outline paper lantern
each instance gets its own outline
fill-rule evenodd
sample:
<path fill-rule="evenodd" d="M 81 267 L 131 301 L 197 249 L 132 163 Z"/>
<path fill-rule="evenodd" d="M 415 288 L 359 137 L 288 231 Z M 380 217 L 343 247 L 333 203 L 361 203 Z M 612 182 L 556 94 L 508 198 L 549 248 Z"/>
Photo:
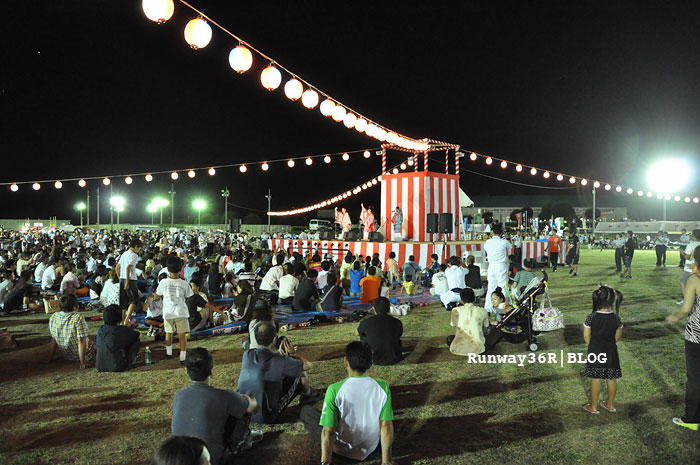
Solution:
<path fill-rule="evenodd" d="M 197 175 L 196 174 L 194 170 L 189 170 L 188 173 L 187 172 L 189 178 L 193 178 Z"/>
<path fill-rule="evenodd" d="M 232 69 L 238 73 L 243 73 L 247 71 L 251 68 L 253 61 L 253 57 L 251 52 L 246 46 L 240 45 L 231 50 L 229 54 L 229 63 Z"/>
<path fill-rule="evenodd" d="M 516 166 L 516 171 L 518 172 L 522 172 L 523 168 L 522 165 L 518 164 Z"/>
<path fill-rule="evenodd" d="M 332 116 L 335 108 L 335 104 L 332 100 L 326 99 L 321 103 L 320 107 L 320 111 L 322 115 L 328 117 Z"/>
<path fill-rule="evenodd" d="M 548 171 L 544 171 L 543 176 L 546 180 L 547 179 L 550 177 L 550 173 Z"/>
<path fill-rule="evenodd" d="M 651 192 L 647 192 L 646 195 L 649 199 L 650 198 L 653 196 L 653 193 Z"/>
<path fill-rule="evenodd" d="M 19 188 L 17 184 L 15 183 L 14 183 L 10 186 L 10 190 L 13 192 L 17 192 Z"/>
<path fill-rule="evenodd" d="M 39 183 L 36 182 L 32 184 L 32 186 L 33 190 L 37 191 L 40 190 L 41 187 Z"/>
<path fill-rule="evenodd" d="M 343 121 L 346 115 L 346 109 L 340 105 L 336 105 L 333 111 L 332 117 L 334 121 L 339 122 Z"/>
<path fill-rule="evenodd" d="M 318 104 L 319 100 L 319 96 L 316 91 L 311 89 L 307 89 L 307 90 L 303 92 L 301 99 L 303 106 L 307 108 L 307 109 L 311 109 L 315 108 Z"/>
<path fill-rule="evenodd" d="M 179 178 L 179 174 L 176 172 L 172 172 L 170 177 L 171 177 L 172 180 L 177 180 Z"/>
<path fill-rule="evenodd" d="M 507 168 L 508 165 L 506 161 L 502 161 L 501 160 L 500 167 L 504 169 Z"/>
<path fill-rule="evenodd" d="M 637 192 L 638 196 L 641 197 L 644 195 L 644 192 L 640 190 L 640 191 Z"/>
<path fill-rule="evenodd" d="M 679 201 L 681 200 L 681 197 L 678 195 L 677 194 L 674 198 L 674 200 L 678 202 Z"/>
<path fill-rule="evenodd" d="M 81 188 L 86 186 L 86 181 L 84 179 L 80 179 L 78 182 L 79 187 L 81 187 Z"/>
<path fill-rule="evenodd" d="M 174 12 L 174 4 L 173 0 L 142 0 L 142 7 L 145 14 L 148 19 L 157 23 L 162 24 L 171 18 Z"/>
<path fill-rule="evenodd" d="M 562 174 L 558 174 L 556 178 L 559 182 L 563 181 L 564 177 Z"/>
<path fill-rule="evenodd" d="M 693 203 L 697 203 L 696 204 L 700 202 L 700 199 L 698 197 L 694 197 L 693 199 Z"/>
<path fill-rule="evenodd" d="M 293 168 L 295 165 L 295 161 L 291 159 L 287 162 L 288 167 Z"/>
<path fill-rule="evenodd" d="M 631 195 L 632 193 L 633 195 L 633 190 L 632 188 L 628 188 L 627 191 L 627 193 Z"/>
<path fill-rule="evenodd" d="M 328 164 L 331 162 L 331 157 L 327 155 L 324 157 L 324 161 L 327 165 Z"/>
<path fill-rule="evenodd" d="M 476 161 L 478 157 L 476 153 L 472 152 L 470 155 L 470 160 L 472 161 Z M 520 168 L 521 169 L 517 171 L 521 171 L 522 170 L 522 166 L 518 165 Z"/>
<path fill-rule="evenodd" d="M 599 181 L 595 181 L 594 184 L 594 188 L 598 189 L 598 187 L 599 189 L 601 185 Z"/>
<path fill-rule="evenodd" d="M 272 65 L 268 65 L 261 73 L 261 83 L 267 90 L 272 91 L 278 88 L 281 83 L 281 74 L 279 70 Z"/>
<path fill-rule="evenodd" d="M 145 177 L 145 181 L 147 182 L 151 182 L 153 180 L 153 176 L 151 174 L 147 174 Z"/>
<path fill-rule="evenodd" d="M 342 158 L 344 161 L 348 161 L 349 159 L 349 155 L 348 153 L 344 153 L 342 156 Z"/>
<path fill-rule="evenodd" d="M 569 183 L 571 184 L 575 184 L 576 182 L 576 178 L 572 176 L 572 177 L 569 178 Z"/>
<path fill-rule="evenodd" d="M 239 167 L 239 171 L 242 173 L 246 173 L 247 172 L 247 168 L 246 165 L 242 165 Z"/>
<path fill-rule="evenodd" d="M 184 35 L 186 41 L 192 49 L 197 50 L 206 47 L 212 39 L 212 30 L 207 21 L 202 18 L 197 18 L 189 21 L 185 28 Z"/>
<path fill-rule="evenodd" d="M 311 157 L 307 157 L 305 161 L 305 162 L 307 166 L 311 166 L 313 163 L 313 161 Z"/>
<path fill-rule="evenodd" d="M 491 157 L 487 157 L 485 161 L 485 162 L 487 165 L 491 165 L 493 161 Z"/>
<path fill-rule="evenodd" d="M 54 183 L 55 188 L 57 189 L 61 189 L 63 187 L 63 183 L 59 180 Z"/>
<path fill-rule="evenodd" d="M 615 190 L 617 191 L 615 192 L 619 192 L 618 193 L 622 191 L 622 187 L 621 186 L 617 186 Z"/>
<path fill-rule="evenodd" d="M 357 116 L 352 113 L 347 113 L 345 117 L 344 116 L 343 124 L 349 129 L 353 128 L 354 127 L 357 120 Z"/>
<path fill-rule="evenodd" d="M 371 153 L 368 151 L 364 151 L 363 156 L 367 159 L 371 157 Z"/>
<path fill-rule="evenodd" d="M 607 191 L 611 190 L 612 186 L 610 184 L 606 184 L 604 187 L 605 190 Z"/>
<path fill-rule="evenodd" d="M 102 181 L 105 186 L 106 186 L 110 185 L 111 181 L 108 177 L 104 177 Z"/>
<path fill-rule="evenodd" d="M 125 182 L 127 185 L 131 185 L 133 181 L 132 177 L 128 176 L 125 178 Z"/>
<path fill-rule="evenodd" d="M 211 176 L 213 176 L 217 173 L 216 172 L 215 168 L 211 167 L 208 171 L 208 174 Z"/>
<path fill-rule="evenodd" d="M 264 171 L 268 171 L 269 167 L 268 163 L 266 162 L 265 162 L 261 165 L 261 169 Z"/>
<path fill-rule="evenodd" d="M 582 179 L 581 181 L 581 185 L 585 186 L 586 184 L 587 186 L 588 182 L 586 179 Z"/>
<path fill-rule="evenodd" d="M 533 167 L 534 168 L 531 168 L 530 173 L 532 176 L 533 174 L 533 176 L 537 174 L 537 169 Z"/>
<path fill-rule="evenodd" d="M 395 168 L 392 170 L 393 174 L 398 174 L 399 172 L 400 171 L 396 168 Z"/>
<path fill-rule="evenodd" d="M 361 118 L 356 121 L 355 126 L 355 130 L 359 132 L 359 133 L 363 133 L 366 129 L 367 127 L 367 122 L 368 121 L 363 118 Z"/>
<path fill-rule="evenodd" d="M 407 167 L 408 166 L 404 163 L 401 163 L 400 168 L 401 170 L 405 170 Z"/>
<path fill-rule="evenodd" d="M 284 90 L 285 94 L 290 100 L 295 101 L 301 97 L 303 93 L 303 85 L 298 79 L 294 78 L 288 81 L 285 85 Z"/>

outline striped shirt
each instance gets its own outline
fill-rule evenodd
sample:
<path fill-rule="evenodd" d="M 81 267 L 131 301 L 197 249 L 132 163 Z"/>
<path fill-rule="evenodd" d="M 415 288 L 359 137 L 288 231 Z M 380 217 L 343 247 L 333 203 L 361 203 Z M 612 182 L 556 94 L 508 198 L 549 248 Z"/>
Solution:
<path fill-rule="evenodd" d="M 698 344 L 700 344 L 700 296 L 696 295 L 694 304 L 689 314 L 685 330 L 685 340 Z"/>
<path fill-rule="evenodd" d="M 79 360 L 78 342 L 82 338 L 87 338 L 88 327 L 84 317 L 81 313 L 75 312 L 68 313 L 61 311 L 53 314 L 50 319 L 49 324 L 49 328 L 51 335 L 64 355 L 67 360 Z"/>

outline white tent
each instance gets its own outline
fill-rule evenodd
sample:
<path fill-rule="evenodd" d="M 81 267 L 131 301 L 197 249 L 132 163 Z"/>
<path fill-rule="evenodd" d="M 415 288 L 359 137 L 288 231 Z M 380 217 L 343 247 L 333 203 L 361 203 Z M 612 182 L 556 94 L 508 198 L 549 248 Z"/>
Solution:
<path fill-rule="evenodd" d="M 459 203 L 460 207 L 459 212 L 460 236 L 463 240 L 467 239 L 467 232 L 465 228 L 464 221 L 462 213 L 462 207 L 474 207 L 474 202 L 468 197 L 464 191 L 460 187 L 459 192 Z"/>

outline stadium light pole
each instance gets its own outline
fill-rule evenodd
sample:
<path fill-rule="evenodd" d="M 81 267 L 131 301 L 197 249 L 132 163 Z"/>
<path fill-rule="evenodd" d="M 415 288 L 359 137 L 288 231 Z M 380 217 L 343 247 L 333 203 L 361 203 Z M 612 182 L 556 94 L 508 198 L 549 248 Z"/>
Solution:
<path fill-rule="evenodd" d="M 193 202 L 193 206 L 196 211 L 197 209 L 198 215 L 198 226 L 202 227 L 201 226 L 201 211 L 206 208 L 206 204 L 203 200 L 199 199 Z"/>
<path fill-rule="evenodd" d="M 666 203 L 670 198 L 670 194 L 678 191 L 684 188 L 690 180 L 692 175 L 690 165 L 682 159 L 678 158 L 669 158 L 659 160 L 650 167 L 647 174 L 647 184 L 663 196 L 663 221 L 667 221 L 667 212 Z"/>
<path fill-rule="evenodd" d="M 119 225 L 120 219 L 119 221 L 119 216 L 120 212 L 124 211 L 124 208 L 126 204 L 126 199 L 121 196 L 115 196 L 110 198 L 111 211 L 117 211 L 117 224 Z"/>
<path fill-rule="evenodd" d="M 169 203 L 166 199 L 162 198 L 158 197 L 160 198 L 155 198 L 152 203 L 152 205 L 156 206 L 160 211 L 160 225 L 164 224 L 163 223 L 163 208 L 169 204 Z"/>
<path fill-rule="evenodd" d="M 154 203 L 152 203 L 148 205 L 146 209 L 151 215 L 151 225 L 155 224 L 154 223 L 154 213 L 158 210 L 158 206 Z"/>
<path fill-rule="evenodd" d="M 79 211 L 80 213 L 80 223 L 81 229 L 83 226 L 83 210 L 87 209 L 86 208 L 86 204 L 84 202 L 80 202 L 75 205 L 75 209 Z"/>
<path fill-rule="evenodd" d="M 227 229 L 228 231 L 228 222 L 227 213 L 228 199 L 230 192 L 228 188 L 227 187 L 221 190 L 221 195 L 224 199 L 225 205 L 225 218 L 224 224 L 226 224 L 227 225 Z"/>

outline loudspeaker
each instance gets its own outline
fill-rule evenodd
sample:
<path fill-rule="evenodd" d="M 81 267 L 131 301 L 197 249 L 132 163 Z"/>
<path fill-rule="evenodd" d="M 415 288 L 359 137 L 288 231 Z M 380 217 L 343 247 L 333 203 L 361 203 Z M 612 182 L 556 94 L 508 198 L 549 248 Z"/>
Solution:
<path fill-rule="evenodd" d="M 323 241 L 329 241 L 334 239 L 333 234 L 333 232 L 329 230 L 322 230 L 319 235 L 319 239 Z"/>
<path fill-rule="evenodd" d="M 439 232 L 443 234 L 453 234 L 453 217 L 452 213 L 441 213 L 439 220 Z"/>
<path fill-rule="evenodd" d="M 240 219 L 230 219 L 229 231 L 233 233 L 240 233 L 241 229 L 242 220 Z"/>
<path fill-rule="evenodd" d="M 358 237 L 358 233 L 355 229 L 347 232 L 346 231 L 343 235 L 343 240 L 346 241 L 357 241 L 359 236 Z"/>
<path fill-rule="evenodd" d="M 426 233 L 438 233 L 439 231 L 438 222 L 439 224 L 439 215 L 436 213 L 428 213 L 426 219 Z"/>
<path fill-rule="evenodd" d="M 370 231 L 368 235 L 368 240 L 372 242 L 384 242 L 384 237 L 381 232 L 377 231 Z"/>

